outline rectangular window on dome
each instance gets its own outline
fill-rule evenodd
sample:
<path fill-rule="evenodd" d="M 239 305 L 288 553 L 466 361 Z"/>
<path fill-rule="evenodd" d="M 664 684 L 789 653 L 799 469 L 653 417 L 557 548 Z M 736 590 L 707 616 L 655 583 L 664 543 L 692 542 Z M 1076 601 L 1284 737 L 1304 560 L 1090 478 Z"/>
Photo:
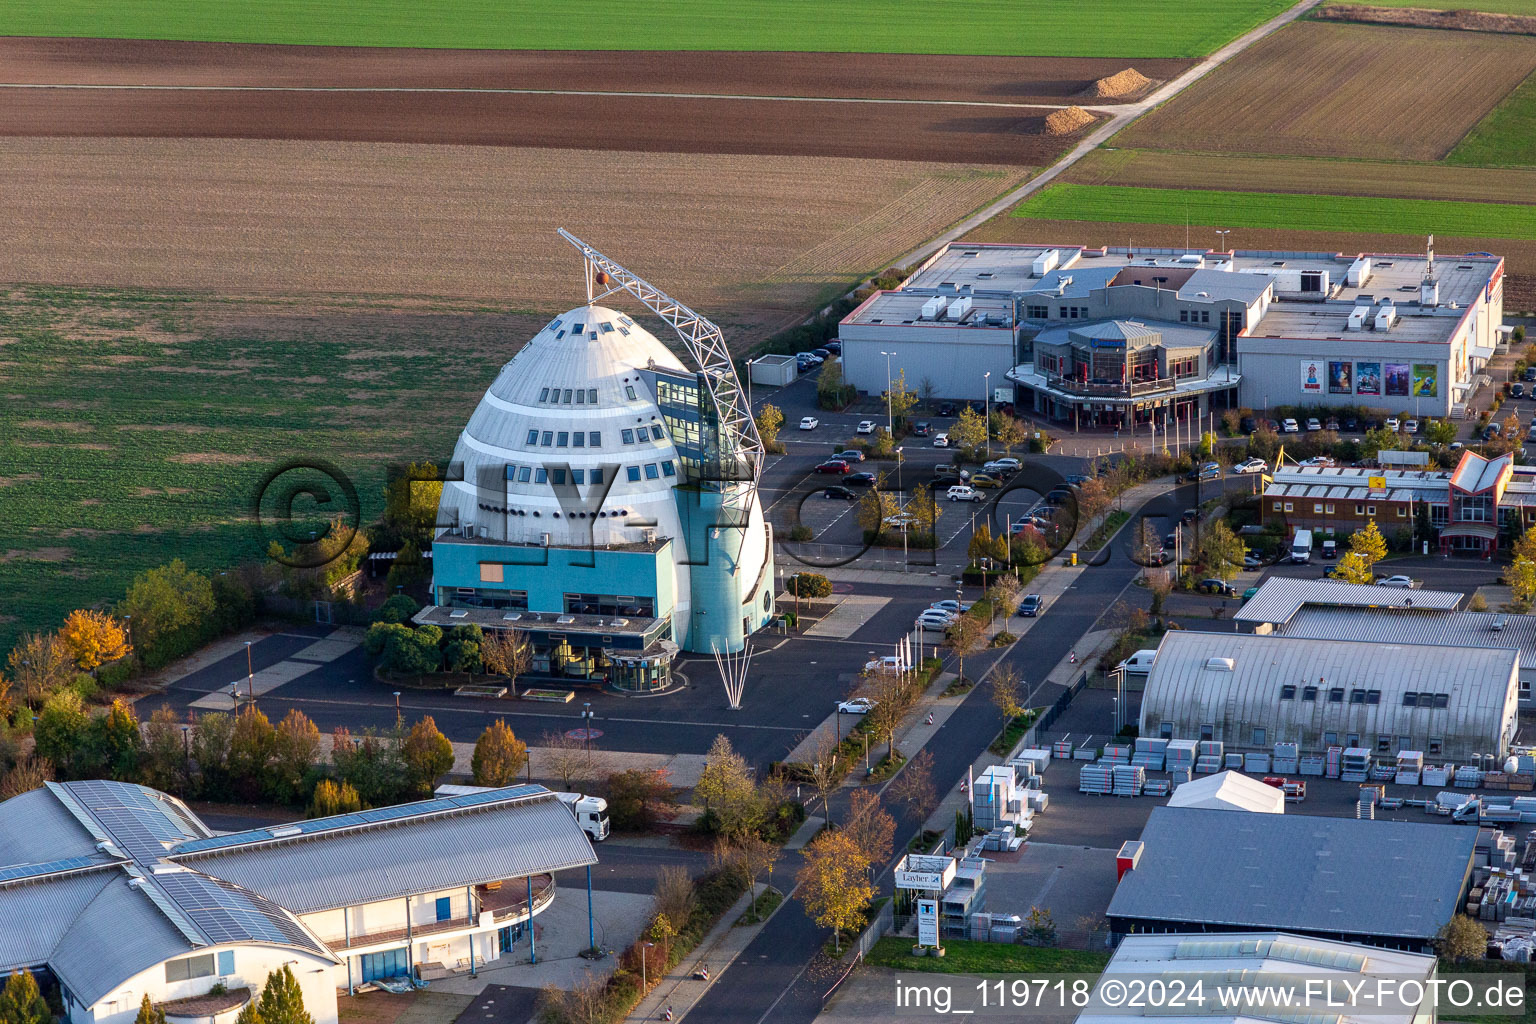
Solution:
<path fill-rule="evenodd" d="M 661 468 L 664 476 L 669 477 L 675 476 L 675 470 L 674 463 L 669 460 L 661 463 Z"/>
<path fill-rule="evenodd" d="M 653 425 L 651 429 L 653 439 L 657 441 L 664 441 L 666 436 L 661 426 Z"/>
<path fill-rule="evenodd" d="M 589 434 L 589 446 L 594 448 L 601 447 L 601 435 L 599 431 L 591 431 Z"/>
<path fill-rule="evenodd" d="M 565 481 L 565 469 L 556 468 L 550 470 L 551 482 L 556 485 L 564 485 Z"/>
<path fill-rule="evenodd" d="M 584 431 L 576 431 L 572 436 L 572 441 L 573 447 L 580 448 L 585 447 L 586 435 Z"/>
<path fill-rule="evenodd" d="M 628 481 L 637 482 L 641 479 L 640 470 L 638 466 L 628 466 L 626 469 Z"/>
<path fill-rule="evenodd" d="M 572 324 L 570 329 L 572 333 L 579 334 L 584 331 L 585 323 L 577 322 Z"/>
<path fill-rule="evenodd" d="M 541 389 L 538 399 L 539 402 L 544 402 L 548 400 L 549 388 L 546 387 Z"/>
<path fill-rule="evenodd" d="M 537 444 L 539 432 L 535 429 L 529 429 L 526 443 L 531 446 Z"/>
<path fill-rule="evenodd" d="M 632 429 L 625 429 L 621 430 L 621 442 L 624 444 L 630 444 L 634 443 L 634 433 Z"/>
<path fill-rule="evenodd" d="M 632 385 L 626 385 L 625 389 L 628 399 L 633 400 L 637 400 L 637 395 L 635 389 Z"/>
<path fill-rule="evenodd" d="M 600 468 L 595 468 L 590 471 L 590 482 L 595 485 L 602 484 L 603 482 L 603 470 Z"/>
<path fill-rule="evenodd" d="M 586 393 L 586 389 L 576 389 L 576 404 L 581 405 L 585 404 Z"/>
<path fill-rule="evenodd" d="M 611 323 L 604 322 L 600 326 L 601 331 L 604 333 L 611 333 L 614 329 Z"/>
<path fill-rule="evenodd" d="M 565 389 L 563 400 L 565 404 L 572 404 L 572 389 Z"/>
<path fill-rule="evenodd" d="M 519 467 L 518 474 L 518 482 L 530 482 L 531 467 L 522 466 L 524 467 Z"/>
<path fill-rule="evenodd" d="M 545 469 L 540 468 L 535 471 L 534 482 L 541 484 L 547 482 L 547 473 Z"/>
<path fill-rule="evenodd" d="M 542 434 L 541 446 L 551 446 L 553 441 L 553 431 L 544 431 Z"/>
<path fill-rule="evenodd" d="M 562 431 L 557 434 L 556 447 L 568 447 L 569 436 L 567 431 Z"/>
<path fill-rule="evenodd" d="M 560 390 L 557 386 L 551 389 L 550 401 L 557 404 L 560 402 Z"/>
<path fill-rule="evenodd" d="M 645 472 L 645 477 L 648 479 L 659 479 L 659 473 L 657 464 L 646 464 L 644 468 Z"/>
<path fill-rule="evenodd" d="M 584 484 L 584 471 L 580 469 L 571 469 L 572 483 L 578 485 Z"/>
<path fill-rule="evenodd" d="M 587 390 L 587 398 L 588 404 L 594 405 L 598 404 L 597 390 L 595 387 Z"/>

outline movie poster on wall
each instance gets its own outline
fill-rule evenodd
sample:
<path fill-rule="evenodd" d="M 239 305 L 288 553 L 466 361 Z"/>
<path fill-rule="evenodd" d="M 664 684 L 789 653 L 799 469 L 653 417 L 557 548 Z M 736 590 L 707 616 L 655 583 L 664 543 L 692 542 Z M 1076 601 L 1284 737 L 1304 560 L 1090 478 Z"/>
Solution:
<path fill-rule="evenodd" d="M 1328 390 L 1330 394 L 1353 394 L 1353 364 L 1349 361 L 1329 361 L 1328 366 Z"/>
<path fill-rule="evenodd" d="M 1407 397 L 1410 393 L 1410 364 L 1396 363 L 1385 363 L 1385 395 L 1390 396 L 1400 396 Z"/>
<path fill-rule="evenodd" d="M 1412 394 L 1416 397 L 1438 397 L 1438 368 L 1436 364 L 1413 364 L 1412 373 Z"/>
<path fill-rule="evenodd" d="M 1322 364 L 1316 360 L 1306 360 L 1302 362 L 1302 380 L 1301 385 L 1303 393 L 1314 394 L 1321 394 L 1323 389 L 1322 372 Z"/>
<path fill-rule="evenodd" d="M 1382 364 L 1378 362 L 1356 362 L 1355 367 L 1355 394 L 1365 396 L 1381 396 L 1381 382 Z"/>

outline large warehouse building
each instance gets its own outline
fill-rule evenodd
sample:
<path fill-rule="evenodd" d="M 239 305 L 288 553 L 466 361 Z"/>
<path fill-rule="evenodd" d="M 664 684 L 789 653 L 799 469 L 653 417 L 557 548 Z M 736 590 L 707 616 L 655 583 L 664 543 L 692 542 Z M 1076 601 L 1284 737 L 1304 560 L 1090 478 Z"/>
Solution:
<path fill-rule="evenodd" d="M 1505 755 L 1516 733 L 1519 653 L 1515 650 L 1404 644 L 1363 644 L 1257 634 L 1169 631 L 1160 644 L 1144 689 L 1140 719 L 1140 735 L 1223 741 L 1228 750 L 1270 751 L 1276 743 L 1297 743 L 1303 753 L 1321 754 L 1333 746 L 1364 748 L 1390 756 L 1403 749 L 1424 751 L 1428 757 L 1459 761 L 1475 754 Z"/>
<path fill-rule="evenodd" d="M 554 899 L 554 872 L 597 862 L 585 832 L 557 795 L 539 786 L 511 787 L 227 834 L 215 834 L 180 801 L 154 789 L 113 781 L 50 783 L 0 804 L 0 969 L 50 971 L 61 987 L 65 1019 L 72 1024 L 129 1024 L 146 995 L 165 1012 L 168 1024 L 228 1024 L 260 991 L 269 973 L 291 966 L 315 1024 L 337 1024 L 337 992 L 378 979 L 481 966 L 530 943 L 526 925 Z"/>
<path fill-rule="evenodd" d="M 502 367 L 460 437 L 451 463 L 461 473 L 444 486 L 434 547 L 434 603 L 417 615 L 418 623 L 518 630 L 533 642 L 535 674 L 598 681 L 629 690 L 664 689 L 677 651 L 738 651 L 774 611 L 772 536 L 756 494 L 763 447 L 718 328 L 578 241 L 586 261 L 589 302 L 555 318 Z M 697 365 L 691 369 L 630 316 L 597 303 L 600 297 L 626 289 L 674 327 Z"/>
<path fill-rule="evenodd" d="M 1261 932 L 1274 931 L 1418 952 L 1430 952 L 1441 928 L 1459 911 L 1470 885 L 1477 830 L 1437 824 L 1246 812 L 1198 808 L 1160 807 L 1153 810 L 1141 834 L 1142 852 L 1135 866 L 1121 877 L 1107 911 L 1113 937 L 1144 933 Z"/>
<path fill-rule="evenodd" d="M 1436 259 L 1431 252 L 1403 255 L 1199 250 L 951 243 L 924 262 L 897 290 L 877 293 L 846 318 L 840 328 L 846 379 L 859 389 L 876 395 L 885 389 L 887 360 L 915 388 L 926 378 L 941 398 L 972 399 L 1011 383 L 1016 406 L 1035 415 L 1071 423 L 1127 428 L 1189 418 L 1226 406 L 1347 405 L 1442 417 L 1462 408 L 1500 340 L 1504 260 L 1484 253 Z"/>

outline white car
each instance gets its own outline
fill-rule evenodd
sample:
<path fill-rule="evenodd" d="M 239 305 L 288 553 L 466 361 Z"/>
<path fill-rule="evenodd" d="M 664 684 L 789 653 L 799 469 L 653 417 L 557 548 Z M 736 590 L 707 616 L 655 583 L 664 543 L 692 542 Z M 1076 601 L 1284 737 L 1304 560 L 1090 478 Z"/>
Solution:
<path fill-rule="evenodd" d="M 934 609 L 929 609 L 918 616 L 915 621 L 914 628 L 927 631 L 944 632 L 956 620 L 957 616 Z"/>
<path fill-rule="evenodd" d="M 855 434 L 864 435 L 872 434 L 876 427 L 876 425 L 873 421 L 865 420 L 858 423 Z"/>
<path fill-rule="evenodd" d="M 1320 431 L 1322 427 L 1320 420 L 1316 418 L 1311 418 L 1307 420 L 1307 430 L 1310 432 Z"/>
<path fill-rule="evenodd" d="M 799 426 L 799 430 L 815 430 L 819 425 L 819 421 L 816 417 L 810 416 L 806 416 L 801 419 Z"/>
<path fill-rule="evenodd" d="M 1255 458 L 1251 458 L 1239 463 L 1233 467 L 1233 472 L 1240 474 L 1262 473 L 1267 467 L 1267 463 L 1263 459 Z"/>
<path fill-rule="evenodd" d="M 840 702 L 837 706 L 838 714 L 866 714 L 875 707 L 877 702 L 869 698 L 861 697 Z"/>
<path fill-rule="evenodd" d="M 1022 464 L 1019 459 L 1011 457 L 1005 457 L 993 460 L 988 465 L 1002 468 L 1009 471 L 1016 471 L 1020 469 Z"/>
<path fill-rule="evenodd" d="M 1419 426 L 1418 420 L 1414 419 L 1408 419 L 1403 426 L 1404 432 L 1410 434 L 1414 434 L 1418 432 Z"/>
<path fill-rule="evenodd" d="M 907 671 L 909 667 L 902 658 L 895 656 L 884 656 L 867 662 L 864 668 L 864 672 L 902 672 Z"/>
<path fill-rule="evenodd" d="M 947 433 L 938 433 L 933 440 L 933 447 L 941 448 L 945 448 L 949 447 L 949 439 Z"/>
<path fill-rule="evenodd" d="M 1399 421 L 1396 417 L 1386 419 L 1385 424 L 1386 429 L 1393 432 L 1397 432 L 1400 426 Z"/>
<path fill-rule="evenodd" d="M 967 611 L 972 606 L 970 603 L 962 604 L 958 601 L 953 599 L 948 599 L 936 602 L 930 605 L 929 611 L 938 610 L 954 615 Z"/>
<path fill-rule="evenodd" d="M 1419 586 L 1418 582 L 1405 575 L 1395 575 L 1388 577 L 1381 577 L 1376 580 L 1376 584 L 1382 586 L 1409 589 L 1415 589 Z"/>
<path fill-rule="evenodd" d="M 1335 460 L 1328 456 L 1323 456 L 1319 455 L 1302 461 L 1298 465 L 1310 467 L 1333 467 L 1335 464 Z"/>
<path fill-rule="evenodd" d="M 1297 420 L 1293 418 L 1286 418 L 1282 423 L 1283 432 L 1290 433 L 1299 432 L 1299 426 Z"/>
<path fill-rule="evenodd" d="M 985 500 L 985 495 L 968 485 L 952 485 L 947 492 L 947 497 L 951 502 L 960 501 L 981 502 Z"/>

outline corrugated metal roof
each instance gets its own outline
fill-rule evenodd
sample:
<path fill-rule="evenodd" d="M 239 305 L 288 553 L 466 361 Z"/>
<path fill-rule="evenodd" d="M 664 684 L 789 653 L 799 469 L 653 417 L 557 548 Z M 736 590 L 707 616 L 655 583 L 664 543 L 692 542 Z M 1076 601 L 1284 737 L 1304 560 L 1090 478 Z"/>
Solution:
<path fill-rule="evenodd" d="M 104 888 L 121 878 L 121 871 L 115 867 L 111 870 L 75 874 L 41 883 L 35 882 L 8 886 L 0 900 L 4 916 L 4 927 L 0 927 L 0 975 L 22 967 L 34 967 L 46 963 L 75 918 Z"/>
<path fill-rule="evenodd" d="M 1376 749 L 1378 737 L 1388 737 L 1388 750 L 1438 748 L 1446 759 L 1456 759 L 1475 753 L 1504 753 L 1517 724 L 1518 654 L 1515 650 L 1384 643 L 1369 644 L 1257 634 L 1171 631 L 1163 637 L 1144 688 L 1140 735 L 1159 735 L 1166 724 L 1175 738 L 1200 739 L 1205 728 L 1230 747 L 1267 750 L 1278 742 L 1297 742 L 1304 751 L 1317 752 L 1354 734 L 1358 744 Z M 1416 695 L 1434 693 L 1435 700 L 1421 705 Z"/>
<path fill-rule="evenodd" d="M 130 885 L 128 876 L 120 872 L 75 915 L 47 962 L 77 999 L 89 1007 L 134 975 L 158 963 L 192 952 L 197 948 L 152 903 Z"/>
<path fill-rule="evenodd" d="M 597 862 L 588 838 L 571 813 L 551 792 L 539 797 L 486 805 L 452 818 L 453 828 L 444 829 L 437 818 L 409 818 L 378 827 L 326 832 L 270 844 L 178 853 L 175 859 L 254 891 L 299 914 L 592 864 Z"/>
<path fill-rule="evenodd" d="M 1477 830 L 1446 825 L 1294 815 L 1242 814 L 1210 809 L 1160 807 L 1153 810 L 1141 837 L 1145 847 L 1138 865 L 1119 883 L 1108 910 L 1109 917 L 1249 928 L 1430 940 L 1456 912 L 1471 865 Z"/>
<path fill-rule="evenodd" d="M 1300 609 L 1278 632 L 1285 636 L 1340 641 L 1397 643 L 1509 649 L 1521 652 L 1522 668 L 1536 668 L 1536 616 L 1489 612 L 1447 612 L 1436 609 L 1415 609 L 1407 611 L 1318 607 L 1307 606 Z M 1497 623 L 1504 623 L 1497 632 L 1492 627 Z"/>
<path fill-rule="evenodd" d="M 1255 595 L 1242 605 L 1232 619 L 1237 622 L 1281 624 L 1287 622 L 1304 606 L 1331 606 L 1355 608 L 1401 608 L 1454 610 L 1463 596 L 1459 593 L 1428 590 L 1413 590 L 1327 580 L 1280 576 L 1273 576 L 1263 582 Z"/>
<path fill-rule="evenodd" d="M 97 854 L 97 839 L 46 789 L 38 788 L 4 801 L 5 812 L 0 818 L 0 865 L 6 866 L 47 862 L 73 857 L 90 856 Z"/>

